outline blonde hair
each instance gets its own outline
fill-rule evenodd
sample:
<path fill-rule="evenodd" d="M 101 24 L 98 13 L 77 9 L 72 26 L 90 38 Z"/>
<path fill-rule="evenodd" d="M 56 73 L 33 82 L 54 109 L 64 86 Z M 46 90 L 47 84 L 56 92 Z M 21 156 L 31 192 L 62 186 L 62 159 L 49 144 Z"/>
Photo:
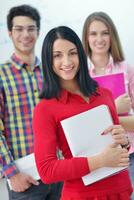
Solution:
<path fill-rule="evenodd" d="M 121 44 L 117 30 L 112 20 L 106 13 L 102 12 L 94 12 L 86 18 L 83 28 L 82 39 L 83 44 L 85 51 L 87 55 L 87 56 L 91 57 L 91 50 L 88 41 L 88 33 L 89 27 L 92 22 L 96 20 L 99 21 L 103 22 L 107 27 L 109 31 L 110 34 L 111 44 L 109 51 L 113 58 L 114 62 L 120 62 L 124 60 L 124 55 Z"/>

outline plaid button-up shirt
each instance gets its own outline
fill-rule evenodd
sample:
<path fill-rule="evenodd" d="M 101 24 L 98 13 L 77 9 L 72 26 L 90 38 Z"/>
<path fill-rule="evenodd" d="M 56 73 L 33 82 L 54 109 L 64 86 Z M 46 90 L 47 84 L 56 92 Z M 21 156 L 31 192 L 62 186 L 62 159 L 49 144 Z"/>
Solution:
<path fill-rule="evenodd" d="M 14 160 L 15 160 L 33 152 L 33 137 L 32 122 L 32 118 L 33 110 L 35 106 L 39 101 L 39 93 L 42 87 L 42 75 L 39 61 L 36 57 L 35 65 L 30 72 L 28 69 L 28 65 L 20 60 L 14 53 L 10 61 L 3 65 L 0 65 L 0 165 L 2 169 L 4 175 L 9 178 L 15 174 L 18 170 L 15 165 Z"/>

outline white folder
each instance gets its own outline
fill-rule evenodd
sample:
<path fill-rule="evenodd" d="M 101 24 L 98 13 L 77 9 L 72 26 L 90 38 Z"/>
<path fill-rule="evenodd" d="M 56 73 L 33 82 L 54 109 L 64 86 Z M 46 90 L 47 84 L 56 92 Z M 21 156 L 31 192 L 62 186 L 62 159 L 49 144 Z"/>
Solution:
<path fill-rule="evenodd" d="M 103 150 L 108 144 L 112 144 L 114 142 L 111 133 L 104 135 L 101 134 L 104 130 L 113 124 L 112 118 L 109 109 L 106 105 L 101 105 L 99 106 L 94 108 L 87 111 L 71 117 L 61 121 L 62 126 L 72 154 L 75 157 L 89 157 L 97 154 Z M 85 185 L 88 185 L 99 180 L 125 169 L 125 167 L 119 167 L 113 168 L 109 167 L 106 167 L 95 170 L 82 178 L 83 181 Z"/>

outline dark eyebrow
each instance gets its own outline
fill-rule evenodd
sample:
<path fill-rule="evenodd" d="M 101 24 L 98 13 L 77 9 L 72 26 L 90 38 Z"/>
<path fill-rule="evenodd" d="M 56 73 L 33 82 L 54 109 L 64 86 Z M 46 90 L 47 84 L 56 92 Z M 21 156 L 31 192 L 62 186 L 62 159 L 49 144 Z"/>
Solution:
<path fill-rule="evenodd" d="M 18 25 L 14 25 L 13 27 L 24 27 L 25 27 L 26 26 Z M 29 25 L 27 26 L 26 27 L 35 27 L 37 26 L 35 25 Z"/>
<path fill-rule="evenodd" d="M 103 33 L 105 31 L 109 31 L 109 29 L 105 29 L 104 31 L 103 29 Z"/>
<path fill-rule="evenodd" d="M 77 52 L 77 48 L 76 47 L 69 50 L 70 51 L 76 50 Z"/>

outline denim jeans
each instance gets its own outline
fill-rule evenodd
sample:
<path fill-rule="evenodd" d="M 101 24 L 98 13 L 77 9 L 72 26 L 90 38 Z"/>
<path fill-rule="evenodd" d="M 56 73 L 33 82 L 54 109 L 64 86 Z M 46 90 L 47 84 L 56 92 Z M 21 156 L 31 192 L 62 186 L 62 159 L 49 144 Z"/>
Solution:
<path fill-rule="evenodd" d="M 134 153 L 130 154 L 129 158 L 130 156 L 130 163 L 129 172 L 131 180 L 133 187 L 134 189 Z M 134 200 L 134 193 L 133 191 L 131 198 L 133 200 Z"/>
<path fill-rule="evenodd" d="M 15 192 L 10 190 L 8 186 L 8 188 L 9 200 L 60 200 L 62 185 L 62 183 L 61 182 L 54 184 L 45 184 L 40 181 L 40 184 L 38 186 L 32 185 L 29 189 L 24 192 Z"/>
<path fill-rule="evenodd" d="M 133 184 L 134 186 L 134 153 L 132 153 L 132 155 L 131 153 L 129 157 L 130 159 L 130 168 L 129 166 L 130 177 Z"/>

